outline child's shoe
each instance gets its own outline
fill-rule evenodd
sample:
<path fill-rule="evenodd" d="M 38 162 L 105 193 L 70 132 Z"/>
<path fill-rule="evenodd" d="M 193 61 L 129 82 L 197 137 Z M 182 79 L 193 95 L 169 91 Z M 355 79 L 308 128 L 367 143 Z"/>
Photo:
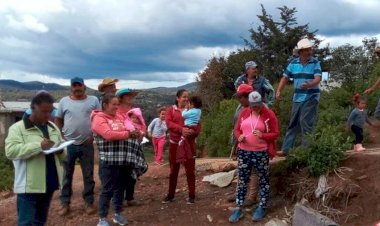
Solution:
<path fill-rule="evenodd" d="M 361 145 L 363 144 L 356 144 L 356 152 L 361 152 L 367 150 Z"/>

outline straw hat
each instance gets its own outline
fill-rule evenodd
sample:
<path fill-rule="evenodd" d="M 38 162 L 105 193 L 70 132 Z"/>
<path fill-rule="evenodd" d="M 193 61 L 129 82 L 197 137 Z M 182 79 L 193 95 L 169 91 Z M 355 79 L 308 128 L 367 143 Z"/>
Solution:
<path fill-rule="evenodd" d="M 298 54 L 300 49 L 306 49 L 314 47 L 314 45 L 310 40 L 305 38 L 306 39 L 301 39 L 297 44 L 297 45 L 294 49 L 293 53 L 297 53 Z"/>
<path fill-rule="evenodd" d="M 107 77 L 103 79 L 102 84 L 101 82 L 98 86 L 98 91 L 103 92 L 104 88 L 108 86 L 112 85 L 118 82 L 120 80 L 116 79 L 113 79 L 109 77 Z"/>

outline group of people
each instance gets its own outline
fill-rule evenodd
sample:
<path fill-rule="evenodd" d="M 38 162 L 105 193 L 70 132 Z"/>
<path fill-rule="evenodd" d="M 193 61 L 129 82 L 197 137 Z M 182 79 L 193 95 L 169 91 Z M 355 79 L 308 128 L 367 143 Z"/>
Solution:
<path fill-rule="evenodd" d="M 61 99 L 57 110 L 53 108 L 54 99 L 47 91 L 41 91 L 31 100 L 31 109 L 25 113 L 23 119 L 10 127 L 5 143 L 6 156 L 13 161 L 15 172 L 14 191 L 17 195 L 18 225 L 45 225 L 53 193 L 60 188 L 61 192 L 60 196 L 61 208 L 58 213 L 62 216 L 69 214 L 75 165 L 78 159 L 83 173 L 84 190 L 82 194 L 85 204 L 85 213 L 90 214 L 97 212 L 94 203 L 94 191 L 95 183 L 93 178 L 95 149 L 99 150 L 99 176 L 101 183 L 98 211 L 99 217 L 99 226 L 109 226 L 107 218 L 111 201 L 114 209 L 113 222 L 125 226 L 129 220 L 122 214 L 124 201 L 129 207 L 138 204 L 134 199 L 134 190 L 137 179 L 149 169 L 140 144 L 144 136 L 152 138 L 155 155 L 155 163 L 161 166 L 164 162 L 163 158 L 165 139 L 169 137 L 169 159 L 170 171 L 168 192 L 161 202 L 166 203 L 175 201 L 175 194 L 179 170 L 182 163 L 185 168 L 188 186 L 187 204 L 195 204 L 195 166 L 196 146 L 195 141 L 201 130 L 201 114 L 202 102 L 200 97 L 193 96 L 186 90 L 178 90 L 175 104 L 167 108 L 163 107 L 158 109 L 158 116 L 147 127 L 140 109 L 134 107 L 134 99 L 138 93 L 128 88 L 116 90 L 117 79 L 105 78 L 97 88 L 102 94 L 99 98 L 86 94 L 86 87 L 83 79 L 76 77 L 71 80 L 71 94 Z M 246 73 L 239 76 L 235 83 L 236 97 L 240 104 L 234 116 L 234 135 L 238 158 L 238 183 L 236 193 L 233 198 L 237 205 L 229 218 L 229 222 L 237 222 L 243 215 L 242 207 L 256 202 L 259 196 L 259 203 L 252 215 L 252 221 L 260 221 L 265 215 L 270 193 L 269 176 L 269 160 L 276 155 L 288 155 L 293 146 L 297 134 L 301 131 L 303 146 L 308 144 L 305 134 L 311 132 L 316 118 L 320 94 L 319 84 L 322 73 L 319 61 L 313 57 L 313 43 L 307 39 L 301 39 L 295 48 L 296 57 L 287 66 L 276 92 L 268 80 L 260 74 L 258 66 L 253 60 L 245 64 Z M 279 124 L 276 115 L 270 108 L 275 100 L 281 100 L 281 93 L 285 85 L 292 78 L 294 90 L 291 117 L 282 147 L 277 152 L 276 141 L 279 136 Z M 362 143 L 363 125 L 366 120 L 365 99 L 355 96 L 357 107 L 350 116 L 347 125 L 356 135 L 355 150 L 363 151 Z M 74 141 L 66 149 L 50 153 L 45 151 L 64 142 L 66 140 Z M 364 93 L 370 93 L 380 86 L 380 79 Z M 246 199 L 248 187 L 252 194 Z M 376 112 L 380 113 L 380 100 Z M 375 50 L 380 56 L 380 47 Z"/>
<path fill-rule="evenodd" d="M 99 150 L 99 176 L 101 183 L 98 211 L 99 217 L 99 226 L 105 226 L 109 225 L 107 218 L 111 201 L 114 209 L 113 222 L 125 226 L 129 221 L 122 213 L 123 203 L 129 206 L 139 205 L 134 199 L 134 190 L 137 179 L 148 170 L 148 165 L 145 160 L 141 144 L 143 137 L 147 136 L 152 138 L 155 154 L 155 163 L 163 165 L 163 151 L 167 133 L 170 139 L 170 152 L 169 156 L 170 170 L 169 189 L 168 194 L 164 197 L 163 202 L 174 201 L 175 192 L 180 164 L 184 163 L 187 173 L 189 188 L 188 204 L 193 204 L 195 197 L 195 139 L 200 132 L 201 102 L 200 98 L 195 96 L 189 97 L 188 90 L 179 90 L 176 97 L 176 104 L 168 108 L 158 108 L 159 117 L 153 120 L 147 128 L 141 109 L 134 107 L 134 99 L 138 93 L 127 88 L 116 90 L 117 79 L 105 78 L 97 88 L 102 94 L 99 98 L 86 94 L 86 86 L 82 78 L 75 77 L 71 79 L 71 92 L 69 96 L 63 97 L 60 101 L 57 109 L 53 107 L 54 99 L 47 91 L 40 91 L 33 97 L 30 108 L 25 113 L 21 121 L 17 122 L 10 127 L 5 143 L 6 156 L 13 161 L 15 169 L 14 191 L 17 195 L 18 225 L 42 225 L 46 223 L 50 203 L 54 192 L 60 188 L 60 197 L 61 207 L 57 214 L 64 216 L 70 213 L 70 203 L 72 194 L 73 176 L 76 162 L 79 161 L 83 177 L 84 190 L 82 194 L 85 205 L 84 211 L 88 214 L 93 214 L 97 209 L 94 205 L 94 157 L 95 149 Z M 66 141 L 73 141 L 67 148 L 53 152 L 47 151 Z"/>

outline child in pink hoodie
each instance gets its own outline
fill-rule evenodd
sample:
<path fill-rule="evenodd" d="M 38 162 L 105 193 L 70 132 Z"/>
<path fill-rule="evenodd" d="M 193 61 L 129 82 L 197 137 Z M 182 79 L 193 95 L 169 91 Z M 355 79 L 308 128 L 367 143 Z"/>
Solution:
<path fill-rule="evenodd" d="M 127 112 L 127 116 L 124 122 L 124 127 L 125 125 L 126 130 L 131 132 L 137 130 L 140 132 L 141 136 L 144 136 L 146 132 L 146 128 L 147 128 L 140 108 L 133 108 Z"/>

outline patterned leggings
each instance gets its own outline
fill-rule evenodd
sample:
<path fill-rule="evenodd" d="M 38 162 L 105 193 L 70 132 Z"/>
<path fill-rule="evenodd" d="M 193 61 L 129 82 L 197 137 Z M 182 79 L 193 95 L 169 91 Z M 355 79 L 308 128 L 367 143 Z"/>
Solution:
<path fill-rule="evenodd" d="M 243 205 L 247 191 L 247 187 L 249 184 L 251 173 L 253 166 L 256 170 L 259 178 L 260 196 L 260 201 L 259 206 L 265 209 L 267 207 L 267 203 L 269 198 L 270 187 L 269 182 L 269 156 L 267 151 L 258 152 L 241 150 L 241 148 L 238 152 L 238 169 L 239 179 L 237 192 L 236 203 L 239 207 Z"/>

